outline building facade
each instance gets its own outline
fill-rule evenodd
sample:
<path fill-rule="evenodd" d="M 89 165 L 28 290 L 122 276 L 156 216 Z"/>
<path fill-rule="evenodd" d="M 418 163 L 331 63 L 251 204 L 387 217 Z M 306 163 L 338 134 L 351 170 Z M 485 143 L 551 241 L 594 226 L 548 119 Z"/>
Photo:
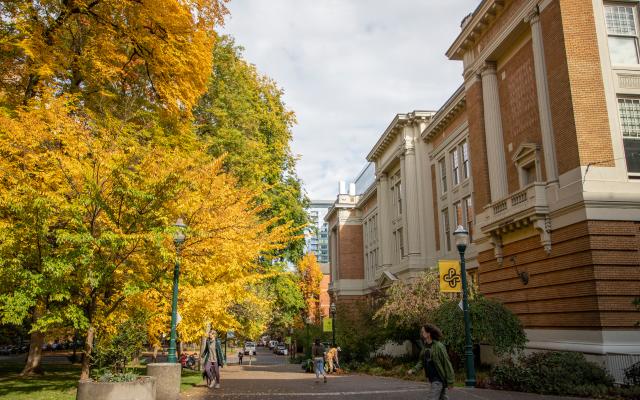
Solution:
<path fill-rule="evenodd" d="M 599 359 L 615 373 L 640 352 L 640 332 L 634 327 L 640 316 L 632 302 L 640 293 L 640 2 L 636 0 L 610 2 L 601 0 L 483 0 L 472 14 L 463 20 L 461 32 L 447 52 L 448 58 L 464 63 L 463 84 L 436 113 L 418 111 L 397 115 L 366 158 L 375 165 L 375 184 L 358 197 L 338 199 L 328 215 L 330 252 L 349 246 L 351 257 L 331 256 L 332 288 L 334 296 L 369 297 L 396 279 L 411 279 L 417 273 L 436 266 L 439 259 L 456 259 L 452 234 L 458 224 L 469 229 L 473 241 L 466 255 L 471 275 L 484 295 L 500 300 L 520 318 L 527 331 L 530 349 L 580 351 Z M 343 290 L 341 271 L 349 271 L 349 291 Z M 351 234 L 335 234 L 348 225 Z M 360 245 L 360 259 L 356 260 L 355 247 Z"/>

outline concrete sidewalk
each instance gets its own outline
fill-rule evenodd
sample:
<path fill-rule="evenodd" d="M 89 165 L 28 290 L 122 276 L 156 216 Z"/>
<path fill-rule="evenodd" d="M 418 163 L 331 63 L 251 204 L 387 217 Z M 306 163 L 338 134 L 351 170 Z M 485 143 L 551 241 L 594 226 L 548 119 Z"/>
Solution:
<path fill-rule="evenodd" d="M 248 366 L 231 365 L 222 369 L 221 389 L 209 389 L 202 385 L 182 393 L 181 400 L 200 400 L 220 398 L 231 399 L 304 399 L 308 398 L 319 399 L 342 399 L 421 400 L 426 398 L 429 388 L 427 383 L 406 381 L 398 379 L 360 375 L 329 376 L 328 383 L 316 382 L 314 374 L 303 373 L 300 366 L 269 361 L 267 365 L 261 365 L 260 358 L 264 361 L 266 357 L 258 354 L 258 365 Z M 450 392 L 450 400 L 471 399 L 469 400 L 567 400 L 576 398 L 547 396 L 523 393 L 478 389 L 456 388 Z"/>

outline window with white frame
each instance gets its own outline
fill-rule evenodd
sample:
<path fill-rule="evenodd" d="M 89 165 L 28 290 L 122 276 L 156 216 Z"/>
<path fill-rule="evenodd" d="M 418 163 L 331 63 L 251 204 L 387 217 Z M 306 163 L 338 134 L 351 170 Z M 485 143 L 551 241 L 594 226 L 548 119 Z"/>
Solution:
<path fill-rule="evenodd" d="M 630 3 L 610 3 L 605 5 L 605 17 L 610 55 L 611 63 L 615 65 L 633 65 L 639 63 L 638 46 L 637 11 L 637 5 Z"/>
<path fill-rule="evenodd" d="M 451 163 L 452 169 L 452 178 L 453 186 L 458 185 L 460 181 L 460 167 L 459 162 L 458 149 L 454 149 L 450 154 Z"/>
<path fill-rule="evenodd" d="M 461 151 L 462 165 L 463 180 L 469 178 L 470 174 L 469 152 L 468 142 L 464 141 L 460 147 Z"/>
<path fill-rule="evenodd" d="M 473 239 L 473 217 L 474 219 L 473 203 L 470 195 L 463 199 L 463 207 L 465 216 L 466 228 L 469 233 L 469 241 L 471 242 Z"/>
<path fill-rule="evenodd" d="M 394 217 L 400 217 L 403 211 L 402 208 L 402 187 L 400 171 L 392 176 L 391 180 L 392 202 L 394 209 Z"/>
<path fill-rule="evenodd" d="M 640 98 L 620 97 L 618 101 L 619 114 L 627 167 L 628 172 L 635 175 L 640 173 Z"/>
<path fill-rule="evenodd" d="M 440 181 L 441 193 L 442 195 L 446 193 L 447 191 L 447 170 L 445 158 L 444 157 L 438 161 L 440 172 Z"/>
<path fill-rule="evenodd" d="M 448 208 L 444 208 L 441 212 L 442 227 L 443 241 L 446 245 L 446 250 L 451 252 L 451 234 L 449 216 Z"/>

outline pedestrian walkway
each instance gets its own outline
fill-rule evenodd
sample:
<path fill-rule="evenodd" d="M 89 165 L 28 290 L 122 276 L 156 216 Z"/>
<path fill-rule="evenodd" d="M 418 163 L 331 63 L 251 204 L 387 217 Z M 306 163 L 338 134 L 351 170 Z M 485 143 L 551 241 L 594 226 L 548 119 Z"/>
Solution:
<path fill-rule="evenodd" d="M 212 390 L 203 386 L 190 389 L 182 394 L 181 400 L 204 400 L 221 398 L 228 399 L 262 399 L 266 400 L 293 399 L 341 399 L 420 400 L 424 399 L 429 388 L 427 383 L 398 380 L 398 379 L 360 375 L 329 376 L 328 383 L 316 382 L 314 374 L 303 373 L 299 365 L 288 364 L 283 356 L 276 357 L 261 348 L 253 365 L 231 365 L 224 368 L 222 374 L 222 389 Z M 573 399 L 566 397 L 554 397 L 520 393 L 479 389 L 456 388 L 450 394 L 451 400 L 564 400 Z"/>

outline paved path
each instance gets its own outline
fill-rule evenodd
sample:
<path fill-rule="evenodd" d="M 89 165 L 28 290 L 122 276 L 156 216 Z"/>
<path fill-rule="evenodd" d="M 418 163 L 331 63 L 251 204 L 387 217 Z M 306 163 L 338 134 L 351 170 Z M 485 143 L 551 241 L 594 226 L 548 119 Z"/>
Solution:
<path fill-rule="evenodd" d="M 232 364 L 237 361 L 235 357 L 229 357 L 231 365 L 222 369 L 221 389 L 208 389 L 203 385 L 189 390 L 181 395 L 181 400 L 202 400 L 222 398 L 227 399 L 262 399 L 266 400 L 303 399 L 340 399 L 355 400 L 359 399 L 404 400 L 425 400 L 429 385 L 425 383 L 406 381 L 396 379 L 361 375 L 330 376 L 328 383 L 316 382 L 314 374 L 303 373 L 300 366 L 289 364 L 284 356 L 276 356 L 259 347 L 257 356 L 251 366 L 246 365 L 240 366 Z M 450 400 L 520 400 L 568 400 L 571 398 L 550 397 L 528 394 L 478 389 L 455 388 L 450 394 Z M 245 356 L 245 365 L 249 359 Z"/>

